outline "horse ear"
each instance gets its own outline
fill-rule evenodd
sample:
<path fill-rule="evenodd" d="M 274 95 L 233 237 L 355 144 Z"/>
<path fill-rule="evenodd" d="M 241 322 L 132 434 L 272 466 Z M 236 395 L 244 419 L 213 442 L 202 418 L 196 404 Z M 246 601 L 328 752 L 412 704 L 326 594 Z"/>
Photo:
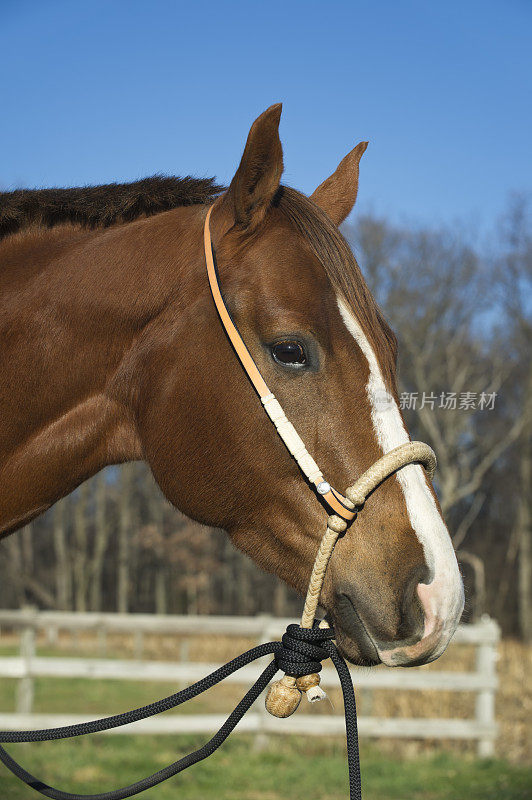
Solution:
<path fill-rule="evenodd" d="M 368 145 L 368 142 L 360 142 L 340 163 L 335 172 L 322 183 L 318 187 L 311 196 L 312 200 L 325 211 L 332 221 L 337 225 L 344 221 L 354 206 L 358 192 L 359 162 Z"/>
<path fill-rule="evenodd" d="M 236 224 L 246 228 L 254 228 L 263 218 L 269 205 L 278 189 L 283 168 L 283 154 L 278 130 L 282 108 L 280 103 L 271 106 L 256 119 L 250 130 L 240 164 L 232 180 L 225 199 L 232 202 L 234 220 Z"/>

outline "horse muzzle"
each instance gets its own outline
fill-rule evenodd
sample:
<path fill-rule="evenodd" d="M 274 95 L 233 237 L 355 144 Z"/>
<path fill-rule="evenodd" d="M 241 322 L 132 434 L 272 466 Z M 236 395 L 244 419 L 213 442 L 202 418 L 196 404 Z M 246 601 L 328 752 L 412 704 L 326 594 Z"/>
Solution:
<path fill-rule="evenodd" d="M 451 587 L 441 578 L 437 578 L 428 583 L 416 583 L 405 594 L 405 599 L 399 612 L 395 609 L 391 614 L 397 621 L 397 634 L 390 638 L 383 630 L 388 627 L 385 623 L 386 609 L 381 607 L 373 611 L 354 587 L 345 587 L 337 594 L 331 618 L 336 634 L 337 643 L 343 655 L 353 663 L 370 666 L 382 663 L 388 666 L 416 666 L 428 663 L 436 659 L 444 652 L 460 620 L 464 602 L 462 584 Z"/>

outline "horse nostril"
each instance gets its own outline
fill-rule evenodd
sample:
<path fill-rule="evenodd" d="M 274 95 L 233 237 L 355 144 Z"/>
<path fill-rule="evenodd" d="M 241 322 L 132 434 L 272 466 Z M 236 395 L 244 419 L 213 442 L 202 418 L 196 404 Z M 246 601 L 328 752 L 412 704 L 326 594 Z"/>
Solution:
<path fill-rule="evenodd" d="M 430 584 L 420 583 L 417 588 L 417 593 L 424 617 L 424 636 L 429 636 L 437 626 L 441 614 L 440 610 L 444 594 L 441 580 L 433 580 Z"/>
<path fill-rule="evenodd" d="M 418 587 L 427 583 L 430 579 L 430 571 L 426 565 L 421 565 L 413 571 L 406 585 L 403 595 L 401 611 L 401 629 L 398 633 L 398 638 L 418 638 L 422 636 L 425 624 L 425 616 L 423 603 L 420 597 Z"/>

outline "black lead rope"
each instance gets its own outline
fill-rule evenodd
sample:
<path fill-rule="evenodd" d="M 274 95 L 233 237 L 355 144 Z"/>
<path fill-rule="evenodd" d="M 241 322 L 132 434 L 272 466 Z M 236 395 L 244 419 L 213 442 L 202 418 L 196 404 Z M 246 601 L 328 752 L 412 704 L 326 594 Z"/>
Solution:
<path fill-rule="evenodd" d="M 348 667 L 333 642 L 334 630 L 327 628 L 304 629 L 295 624 L 290 624 L 280 642 L 265 643 L 249 650 L 191 686 L 162 700 L 125 713 L 86 723 L 59 728 L 22 732 L 0 731 L 0 743 L 13 743 L 50 741 L 105 731 L 156 715 L 175 707 L 201 694 L 244 666 L 268 654 L 274 654 L 274 660 L 266 667 L 257 680 L 244 696 L 215 735 L 203 746 L 159 771 L 131 785 L 108 792 L 86 795 L 64 792 L 39 780 L 20 765 L 0 745 L 0 759 L 13 774 L 41 794 L 55 800 L 123 800 L 155 786 L 211 755 L 227 738 L 279 669 L 295 677 L 312 674 L 322 669 L 322 660 L 330 657 L 337 671 L 343 694 L 347 742 L 350 800 L 361 800 L 361 785 L 355 696 Z"/>

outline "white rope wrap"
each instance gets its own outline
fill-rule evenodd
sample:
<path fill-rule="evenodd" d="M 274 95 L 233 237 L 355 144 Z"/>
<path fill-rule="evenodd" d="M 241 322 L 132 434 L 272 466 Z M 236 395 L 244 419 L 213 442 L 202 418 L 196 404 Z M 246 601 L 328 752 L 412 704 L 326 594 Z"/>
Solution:
<path fill-rule="evenodd" d="M 323 475 L 316 463 L 305 447 L 304 443 L 292 424 L 287 418 L 281 406 L 273 394 L 261 398 L 261 401 L 268 415 L 275 426 L 277 431 L 290 453 L 294 457 L 302 471 L 311 482 L 316 484 L 323 480 Z"/>

